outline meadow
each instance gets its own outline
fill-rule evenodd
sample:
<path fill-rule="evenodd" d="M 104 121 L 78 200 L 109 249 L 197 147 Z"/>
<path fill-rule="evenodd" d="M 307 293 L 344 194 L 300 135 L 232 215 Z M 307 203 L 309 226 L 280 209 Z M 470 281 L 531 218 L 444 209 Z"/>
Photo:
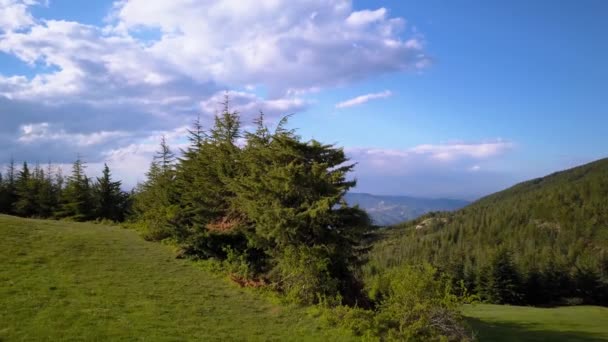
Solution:
<path fill-rule="evenodd" d="M 247 340 L 257 341 L 320 340 L 345 341 L 351 340 L 349 333 L 322 327 L 318 320 L 307 314 L 305 308 L 283 305 L 238 286 L 185 260 L 178 260 L 168 246 L 144 241 L 135 231 L 89 223 L 74 223 L 16 218 L 0 215 L 0 335 L 0 341 L 34 340 L 140 340 L 169 341 L 202 340 L 206 341 Z"/>
<path fill-rule="evenodd" d="M 469 324 L 475 330 L 480 341 L 549 341 L 553 342 L 570 341 L 608 341 L 608 308 L 593 306 L 578 306 L 551 308 L 543 308 L 500 305 L 478 304 L 465 307 L 464 312 Z"/>

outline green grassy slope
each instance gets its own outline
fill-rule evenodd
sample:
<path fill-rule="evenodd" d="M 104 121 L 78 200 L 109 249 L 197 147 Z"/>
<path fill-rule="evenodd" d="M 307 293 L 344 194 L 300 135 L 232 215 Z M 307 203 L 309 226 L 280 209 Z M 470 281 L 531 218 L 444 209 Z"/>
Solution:
<path fill-rule="evenodd" d="M 553 342 L 568 341 L 608 341 L 608 308 L 585 306 L 550 308 L 541 308 L 494 305 L 476 305 L 465 308 L 465 313 L 471 326 L 476 330 L 479 340 L 500 342 L 505 341 L 549 341 Z"/>
<path fill-rule="evenodd" d="M 21 219 L 0 215 L 0 341 L 27 340 L 167 340 L 172 341 L 195 340 L 265 340 L 331 340 L 338 341 L 351 339 L 345 332 L 321 328 L 318 322 L 302 309 L 277 305 L 246 290 L 241 289 L 195 266 L 189 261 L 175 259 L 172 252 L 165 246 L 144 241 L 135 232 L 119 228 L 90 224 Z"/>

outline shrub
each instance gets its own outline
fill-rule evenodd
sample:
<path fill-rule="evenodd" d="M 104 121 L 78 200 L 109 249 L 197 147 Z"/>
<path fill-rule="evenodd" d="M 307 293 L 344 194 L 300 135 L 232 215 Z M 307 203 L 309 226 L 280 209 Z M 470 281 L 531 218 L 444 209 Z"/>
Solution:
<path fill-rule="evenodd" d="M 454 294 L 450 279 L 438 273 L 436 269 L 426 264 L 421 266 L 410 266 L 391 269 L 386 274 L 378 276 L 372 281 L 372 289 L 376 290 L 375 296 L 380 299 L 376 320 L 380 331 L 385 331 L 388 338 L 398 340 L 438 340 L 461 341 L 470 339 L 460 312 L 463 300 Z"/>
<path fill-rule="evenodd" d="M 327 255 L 326 250 L 322 247 L 288 246 L 279 257 L 275 268 L 272 275 L 280 290 L 285 293 L 288 299 L 298 303 L 307 304 L 317 303 L 323 300 L 333 300 L 339 297 L 338 288 L 338 280 L 332 277 L 330 273 L 330 259 Z"/>

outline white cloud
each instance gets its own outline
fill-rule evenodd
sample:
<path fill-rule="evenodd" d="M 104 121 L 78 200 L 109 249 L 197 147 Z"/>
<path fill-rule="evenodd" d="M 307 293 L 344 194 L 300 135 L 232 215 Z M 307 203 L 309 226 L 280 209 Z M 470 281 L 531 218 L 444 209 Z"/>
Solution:
<path fill-rule="evenodd" d="M 356 26 L 365 25 L 379 21 L 384 20 L 387 12 L 385 8 L 381 8 L 376 10 L 365 10 L 353 12 L 347 17 L 346 22 L 347 24 Z"/>
<path fill-rule="evenodd" d="M 468 169 L 467 165 L 474 161 L 485 161 L 502 155 L 513 148 L 513 143 L 501 140 L 496 140 L 491 142 L 473 143 L 451 143 L 435 145 L 425 144 L 406 149 L 349 148 L 345 149 L 354 161 L 359 162 L 359 168 L 380 173 L 406 173 L 413 170 L 419 170 L 427 168 L 439 168 L 452 167 L 462 170 Z M 481 168 L 477 165 L 475 172 Z"/>
<path fill-rule="evenodd" d="M 358 96 L 354 98 L 338 103 L 335 107 L 340 109 L 345 108 L 356 106 L 366 103 L 372 100 L 386 98 L 392 96 L 392 91 L 386 90 L 378 93 L 372 93 L 364 95 Z"/>
<path fill-rule="evenodd" d="M 72 144 L 80 147 L 84 147 L 101 144 L 110 140 L 128 136 L 128 133 L 119 131 L 102 131 L 85 134 L 81 133 L 69 133 L 62 129 L 54 129 L 46 122 L 41 123 L 21 125 L 21 134 L 18 139 L 18 141 L 26 144 L 39 143 L 47 143 L 51 141 L 58 141 L 65 144 Z"/>
<path fill-rule="evenodd" d="M 127 0 L 117 4 L 113 17 L 114 31 L 126 33 L 140 29 L 159 29 L 162 33 L 161 38 L 150 45 L 148 52 L 169 63 L 183 73 L 187 73 L 198 81 L 205 82 L 211 80 L 230 85 L 263 84 L 274 94 L 282 93 L 287 88 L 306 88 L 340 84 L 379 73 L 417 68 L 417 63 L 428 59 L 422 48 L 422 44 L 412 44 L 418 37 L 403 39 L 401 35 L 404 31 L 404 20 L 400 18 L 386 18 L 386 9 L 353 11 L 351 0 L 323 0 L 301 1 L 278 0 L 266 1 L 220 0 L 201 2 L 191 1 Z"/>
<path fill-rule="evenodd" d="M 120 159 L 121 163 L 142 172 L 135 161 L 151 155 L 134 153 L 150 149 L 148 138 L 162 131 L 175 131 L 192 121 L 198 112 L 213 113 L 224 93 L 221 89 L 247 89 L 242 92 L 230 91 L 231 101 L 246 123 L 261 110 L 270 118 L 305 110 L 313 101 L 307 97 L 321 90 L 386 73 L 425 68 L 430 60 L 425 51 L 422 37 L 408 29 L 403 18 L 391 17 L 385 8 L 354 11 L 351 0 L 320 0 L 300 1 L 278 0 L 213 0 L 205 1 L 117 0 L 103 27 L 71 21 L 34 18 L 29 10 L 35 5 L 45 5 L 46 1 L 22 0 L 0 0 L 0 52 L 12 55 L 32 68 L 27 75 L 0 75 L 0 155 L 66 162 L 82 151 L 92 163 L 132 151 L 134 157 Z M 149 37 L 140 32 L 154 32 Z"/>
<path fill-rule="evenodd" d="M 411 149 L 410 152 L 421 155 L 425 155 L 433 159 L 441 161 L 450 161 L 465 158 L 482 159 L 492 157 L 501 154 L 512 147 L 512 143 L 500 140 L 492 142 L 478 143 L 455 143 L 436 145 L 427 144 L 417 146 Z"/>
<path fill-rule="evenodd" d="M 308 107 L 308 103 L 303 99 L 296 97 L 288 97 L 270 100 L 263 99 L 251 93 L 235 91 L 220 91 L 199 104 L 204 114 L 213 115 L 221 111 L 226 96 L 229 96 L 230 108 L 240 113 L 245 124 L 251 123 L 254 118 L 256 118 L 260 111 L 264 112 L 266 118 L 273 120 L 279 117 L 301 111 Z"/>
<path fill-rule="evenodd" d="M 0 0 L 0 31 L 9 31 L 18 30 L 33 25 L 35 22 L 27 7 L 38 4 L 38 1 L 28 0 Z"/>

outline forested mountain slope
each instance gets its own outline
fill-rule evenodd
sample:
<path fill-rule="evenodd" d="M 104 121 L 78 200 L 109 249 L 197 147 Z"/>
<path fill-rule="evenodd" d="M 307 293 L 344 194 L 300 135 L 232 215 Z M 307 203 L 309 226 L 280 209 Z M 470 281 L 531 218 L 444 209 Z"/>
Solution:
<path fill-rule="evenodd" d="M 484 198 L 458 211 L 451 213 L 432 213 L 382 232 L 383 237 L 370 254 L 369 272 L 373 273 L 384 268 L 402 264 L 429 261 L 447 272 L 457 281 L 463 280 L 468 288 L 489 302 L 545 304 L 567 300 L 577 302 L 606 303 L 608 271 L 608 158 L 522 183 Z"/>

